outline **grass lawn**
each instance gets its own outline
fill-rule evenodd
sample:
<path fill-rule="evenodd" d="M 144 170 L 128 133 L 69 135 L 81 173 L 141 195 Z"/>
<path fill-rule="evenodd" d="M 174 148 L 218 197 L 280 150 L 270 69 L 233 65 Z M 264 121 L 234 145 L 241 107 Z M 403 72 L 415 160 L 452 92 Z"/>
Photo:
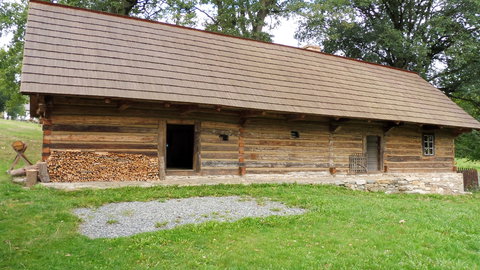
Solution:
<path fill-rule="evenodd" d="M 457 167 L 462 168 L 474 168 L 480 171 L 480 163 L 479 161 L 475 161 L 469 160 L 465 158 L 457 158 L 455 161 Z"/>
<path fill-rule="evenodd" d="M 189 269 L 193 268 L 212 269 L 461 269 L 480 269 L 480 194 L 461 196 L 415 195 L 390 195 L 353 191 L 331 186 L 287 185 L 259 185 L 243 186 L 229 185 L 194 187 L 125 188 L 109 190 L 66 192 L 37 187 L 29 190 L 10 183 L 9 178 L 4 172 L 13 157 L 2 148 L 0 166 L 0 269 L 125 269 L 170 268 Z M 76 230 L 80 220 L 71 213 L 73 207 L 95 207 L 109 202 L 158 200 L 205 195 L 213 196 L 230 195 L 247 195 L 255 197 L 267 197 L 284 202 L 289 205 L 307 209 L 308 213 L 298 216 L 258 218 L 250 218 L 231 223 L 210 222 L 198 225 L 188 225 L 171 230 L 145 233 L 125 238 L 92 240 L 78 234 Z M 9 140 L 1 144 L 10 154 L 9 141 L 18 138 L 34 144 L 40 141 L 38 126 L 30 124 L 0 121 L 1 140 Z M 32 146 L 32 154 L 40 148 Z"/>

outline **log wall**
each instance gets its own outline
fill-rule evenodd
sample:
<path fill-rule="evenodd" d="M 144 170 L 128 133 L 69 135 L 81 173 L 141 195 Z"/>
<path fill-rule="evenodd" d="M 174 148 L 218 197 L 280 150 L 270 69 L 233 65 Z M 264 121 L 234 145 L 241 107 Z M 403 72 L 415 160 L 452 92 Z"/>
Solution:
<path fill-rule="evenodd" d="M 451 130 L 440 129 L 432 131 L 423 131 L 417 126 L 406 126 L 394 129 L 386 135 L 385 152 L 384 162 L 387 167 L 388 172 L 452 172 L 454 165 L 454 140 L 455 136 Z M 435 156 L 424 156 L 422 145 L 422 133 L 435 134 Z"/>
<path fill-rule="evenodd" d="M 149 156 L 157 156 L 158 150 L 158 118 L 145 116 L 120 113 L 114 104 L 106 104 L 96 100 L 71 99 L 58 97 L 53 99 L 54 105 L 50 114 L 49 125 L 43 125 L 44 132 L 44 156 L 47 157 L 50 151 L 55 151 L 76 150 L 121 153 L 126 153 L 143 154 Z"/>
<path fill-rule="evenodd" d="M 204 175 L 217 175 L 228 174 L 235 175 L 239 173 L 239 125 L 235 124 L 209 121 L 203 121 L 201 128 L 201 173 Z M 228 140 L 224 141 L 220 135 L 228 135 Z"/>
<path fill-rule="evenodd" d="M 365 121 L 349 121 L 351 122 L 340 123 L 341 128 L 332 134 L 333 137 L 332 141 L 333 147 L 332 151 L 333 159 L 333 165 L 339 173 L 348 173 L 349 165 L 349 156 L 358 153 L 364 153 L 366 150 L 366 136 L 379 136 L 381 145 L 383 141 L 383 130 L 380 124 L 369 123 Z"/>
<path fill-rule="evenodd" d="M 244 153 L 246 172 L 247 174 L 256 173 L 260 174 L 271 173 L 283 173 L 303 171 L 328 171 L 329 148 L 328 143 L 329 136 L 327 123 L 315 123 L 303 121 L 292 121 L 265 119 L 253 119 L 246 122 L 244 126 Z M 291 135 L 292 130 L 298 132 L 300 138 L 293 138 Z"/>
<path fill-rule="evenodd" d="M 48 117 L 43 119 L 44 139 L 43 156 L 45 160 L 52 151 L 70 150 L 143 154 L 155 158 L 163 147 L 158 144 L 165 141 L 158 137 L 161 123 L 194 124 L 198 135 L 195 139 L 195 148 L 199 153 L 194 159 L 196 167 L 190 172 L 180 174 L 225 175 L 301 172 L 320 172 L 335 168 L 336 173 L 348 173 L 350 154 L 364 153 L 366 136 L 375 135 L 381 137 L 380 169 L 387 168 L 389 172 L 423 172 L 452 171 L 454 154 L 453 131 L 448 129 L 435 130 L 436 155 L 432 157 L 422 156 L 422 128 L 415 125 L 408 125 L 394 128 L 386 132 L 385 123 L 355 120 L 337 121 L 325 118 L 313 121 L 304 119 L 288 121 L 280 116 L 270 117 L 265 116 L 245 118 L 238 112 L 219 111 L 186 113 L 162 104 L 136 102 L 132 103 L 107 102 L 103 99 L 64 97 L 56 97 L 52 99 L 53 104 L 50 109 Z M 292 138 L 291 131 L 299 132 L 299 138 Z M 221 135 L 228 135 L 228 140 L 224 141 Z"/>

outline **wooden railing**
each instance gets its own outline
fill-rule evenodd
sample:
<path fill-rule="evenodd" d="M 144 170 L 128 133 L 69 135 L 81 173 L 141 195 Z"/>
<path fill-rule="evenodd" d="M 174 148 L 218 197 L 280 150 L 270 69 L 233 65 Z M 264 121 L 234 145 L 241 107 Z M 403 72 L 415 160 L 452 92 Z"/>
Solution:
<path fill-rule="evenodd" d="M 464 188 L 465 191 L 470 191 L 477 190 L 479 189 L 478 172 L 476 169 L 472 168 L 457 168 L 457 172 L 463 174 L 463 178 Z"/>

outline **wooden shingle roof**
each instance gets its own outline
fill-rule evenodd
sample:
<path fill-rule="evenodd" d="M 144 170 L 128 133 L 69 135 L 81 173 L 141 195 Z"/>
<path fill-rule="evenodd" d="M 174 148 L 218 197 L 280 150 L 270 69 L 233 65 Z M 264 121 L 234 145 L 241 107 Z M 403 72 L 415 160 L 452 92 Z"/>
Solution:
<path fill-rule="evenodd" d="M 56 94 L 126 98 L 206 104 L 273 111 L 408 122 L 471 128 L 480 128 L 480 124 L 442 93 L 415 73 L 350 59 L 292 47 L 243 39 L 161 23 L 119 16 L 31 0 L 29 8 L 21 87 L 22 93 Z"/>

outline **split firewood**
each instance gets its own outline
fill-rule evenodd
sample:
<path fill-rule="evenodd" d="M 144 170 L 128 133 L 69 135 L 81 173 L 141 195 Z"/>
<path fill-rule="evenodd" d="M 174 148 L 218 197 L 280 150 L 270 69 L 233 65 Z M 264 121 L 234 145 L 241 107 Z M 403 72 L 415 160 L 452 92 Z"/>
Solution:
<path fill-rule="evenodd" d="M 148 181 L 159 180 L 159 171 L 158 158 L 139 154 L 95 152 L 63 151 L 53 151 L 47 161 L 48 173 L 52 182 L 76 182 L 99 181 Z"/>

